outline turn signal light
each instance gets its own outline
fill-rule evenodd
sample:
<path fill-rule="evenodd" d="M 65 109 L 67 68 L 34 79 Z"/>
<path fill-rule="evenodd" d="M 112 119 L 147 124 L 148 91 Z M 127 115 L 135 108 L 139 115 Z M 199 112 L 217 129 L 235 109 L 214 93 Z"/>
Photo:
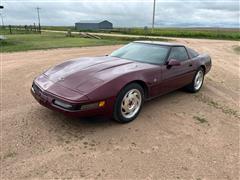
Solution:
<path fill-rule="evenodd" d="M 100 101 L 99 103 L 99 107 L 103 107 L 105 105 L 105 101 Z"/>

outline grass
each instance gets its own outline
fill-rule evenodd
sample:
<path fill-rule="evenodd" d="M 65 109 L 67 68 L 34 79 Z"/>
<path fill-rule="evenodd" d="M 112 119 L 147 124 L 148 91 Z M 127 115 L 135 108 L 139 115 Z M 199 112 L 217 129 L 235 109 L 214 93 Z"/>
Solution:
<path fill-rule="evenodd" d="M 161 37 L 157 38 L 153 38 L 143 37 L 139 38 L 135 37 L 126 37 L 114 36 L 116 37 L 111 36 L 101 35 L 102 36 L 98 36 L 104 39 L 110 39 L 114 38 L 116 40 L 120 40 L 129 42 L 133 41 L 142 40 L 146 40 L 159 41 L 163 41 L 165 42 L 172 41 L 172 40 L 164 38 L 159 38 Z"/>
<path fill-rule="evenodd" d="M 236 54 L 240 54 L 240 46 L 234 46 L 233 49 Z"/>
<path fill-rule="evenodd" d="M 51 33 L 42 33 L 41 35 L 39 34 L 24 34 L 6 35 L 7 40 L 0 41 L 1 51 L 2 52 L 13 52 L 31 50 L 47 49 L 58 48 L 82 47 L 89 46 L 114 45 L 119 44 L 124 44 L 128 42 L 123 40 L 107 39 L 99 39 L 101 40 L 95 39 L 83 38 L 71 37 L 67 37 L 63 34 Z"/>
<path fill-rule="evenodd" d="M 22 30 L 14 30 L 16 34 L 9 34 L 9 31 L 6 29 L 0 29 L 0 34 L 3 34 L 8 39 L 0 41 L 1 52 L 12 52 L 32 50 L 33 50 L 60 48 L 80 47 L 93 46 L 114 45 L 121 44 L 125 44 L 132 41 L 137 40 L 139 40 L 139 38 L 121 37 L 119 37 L 101 36 L 101 39 L 81 38 L 79 35 L 75 34 L 71 37 L 66 37 L 66 34 L 62 33 L 44 32 L 40 34 L 35 32 L 31 33 L 24 34 L 23 35 Z M 148 38 L 140 38 L 142 40 L 151 40 Z M 167 39 L 157 39 L 163 41 L 167 41 Z"/>
<path fill-rule="evenodd" d="M 199 93 L 200 94 L 195 95 L 195 98 L 199 101 L 204 103 L 216 109 L 217 109 L 221 110 L 224 114 L 233 116 L 239 119 L 240 119 L 240 115 L 238 110 L 235 110 L 228 107 L 219 103 L 208 97 L 204 95 Z"/>
<path fill-rule="evenodd" d="M 116 29 L 115 32 L 126 34 L 140 35 L 157 36 L 176 37 L 195 38 L 214 39 L 233 40 L 240 40 L 240 34 L 238 29 L 205 29 L 201 28 L 197 29 L 176 28 L 162 28 L 154 29 L 154 31 L 148 30 L 145 31 L 144 29 L 140 28 L 133 28 L 129 29 Z"/>
<path fill-rule="evenodd" d="M 93 32 L 118 33 L 125 34 L 138 35 L 157 36 L 174 37 L 195 38 L 215 39 L 230 40 L 240 40 L 240 34 L 239 29 L 221 28 L 155 28 L 153 33 L 151 29 L 144 30 L 144 28 L 115 28 L 111 30 L 100 30 L 96 31 L 92 30 L 91 31 L 87 30 L 83 30 L 86 31 Z M 62 31 L 66 31 L 69 29 L 73 31 L 76 31 L 74 27 L 72 26 L 45 26 L 41 28 L 43 29 L 54 30 Z"/>
<path fill-rule="evenodd" d="M 71 31 L 75 31 L 75 30 L 74 26 L 44 26 L 40 27 L 44 30 L 48 30 L 61 31 L 68 31 L 70 28 Z"/>
<path fill-rule="evenodd" d="M 12 158 L 16 156 L 18 154 L 15 152 L 9 152 L 5 155 L 3 155 L 2 160 L 4 160 L 8 158 Z"/>
<path fill-rule="evenodd" d="M 9 29 L 5 28 L 6 29 L 0 29 L 0 34 L 6 35 L 7 39 L 0 41 L 1 52 L 11 52 L 33 50 L 59 48 L 81 47 L 90 46 L 115 45 L 120 44 L 125 44 L 132 41 L 137 40 L 152 40 L 152 38 L 147 38 L 145 37 L 141 38 L 123 37 L 119 37 L 101 36 L 100 35 L 101 39 L 82 38 L 75 34 L 73 37 L 68 37 L 63 33 L 43 32 L 40 35 L 38 32 L 32 31 L 12 29 L 13 34 L 10 34 Z M 180 37 L 204 38 L 217 39 L 223 39 L 240 40 L 240 35 L 239 30 L 233 29 L 177 29 L 169 28 L 155 29 L 152 33 L 150 29 L 146 31 L 140 28 L 131 28 L 129 29 L 119 28 L 108 31 L 97 31 L 97 32 L 120 33 L 124 34 L 145 35 Z M 58 30 L 65 31 L 68 29 L 74 30 L 74 27 L 68 26 L 70 27 L 60 27 L 49 26 L 41 28 L 43 29 Z M 240 47 L 238 46 L 233 48 L 236 53 L 240 53 Z M 164 41 L 168 41 L 168 39 L 163 38 L 159 37 L 159 38 L 153 40 Z"/>
<path fill-rule="evenodd" d="M 193 116 L 193 118 L 201 123 L 205 123 L 208 122 L 205 118 L 197 116 Z"/>

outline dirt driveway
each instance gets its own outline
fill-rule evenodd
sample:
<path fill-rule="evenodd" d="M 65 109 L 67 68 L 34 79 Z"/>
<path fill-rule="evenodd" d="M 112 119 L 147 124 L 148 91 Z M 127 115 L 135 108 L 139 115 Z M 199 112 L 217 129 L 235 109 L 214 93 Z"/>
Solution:
<path fill-rule="evenodd" d="M 51 66 L 71 58 L 86 56 L 105 55 L 119 46 L 61 49 L 1 54 L 2 59 L 1 126 L 1 163 L 2 179 L 30 178 L 43 178 L 106 179 L 215 179 L 239 179 L 239 102 L 240 88 L 239 55 L 233 51 L 233 47 L 240 43 L 229 41 L 205 40 L 179 39 L 176 40 L 200 51 L 209 53 L 213 61 L 213 67 L 210 73 L 206 78 L 204 86 L 198 94 L 190 94 L 180 91 L 174 92 L 146 103 L 138 119 L 131 123 L 123 125 L 110 120 L 101 118 L 85 119 L 69 118 L 40 106 L 33 98 L 30 93 L 30 89 L 33 78 Z"/>

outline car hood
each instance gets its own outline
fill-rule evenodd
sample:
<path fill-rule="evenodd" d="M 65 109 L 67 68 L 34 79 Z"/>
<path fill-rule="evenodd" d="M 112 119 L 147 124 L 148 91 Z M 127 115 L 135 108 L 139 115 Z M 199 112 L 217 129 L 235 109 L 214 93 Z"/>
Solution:
<path fill-rule="evenodd" d="M 102 57 L 95 57 L 83 58 L 67 61 L 54 67 L 50 69 L 44 73 L 50 80 L 60 85 L 83 93 L 88 92 L 97 87 L 114 78 L 123 74 L 128 73 L 132 71 L 135 71 L 143 66 L 143 63 L 139 63 L 132 61 L 113 57 L 107 56 Z"/>

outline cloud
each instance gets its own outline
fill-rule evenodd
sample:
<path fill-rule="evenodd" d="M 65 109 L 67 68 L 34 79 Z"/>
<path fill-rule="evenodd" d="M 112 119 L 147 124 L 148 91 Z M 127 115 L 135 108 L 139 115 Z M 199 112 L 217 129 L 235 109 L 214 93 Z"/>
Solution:
<path fill-rule="evenodd" d="M 41 8 L 40 13 L 42 25 L 74 25 L 74 23 L 83 20 L 103 20 L 107 19 L 113 23 L 115 27 L 136 27 L 151 26 L 152 18 L 153 0 L 97 0 L 93 1 L 81 0 L 58 0 L 54 1 L 42 0 L 6 0 L 1 2 L 5 7 L 2 13 L 6 24 L 32 24 L 37 22 L 37 17 L 36 8 L 37 6 Z M 185 26 L 194 27 L 198 26 L 209 27 L 239 27 L 239 4 L 238 0 L 156 0 L 156 26 L 166 27 L 167 26 L 178 26 L 182 27 Z"/>

